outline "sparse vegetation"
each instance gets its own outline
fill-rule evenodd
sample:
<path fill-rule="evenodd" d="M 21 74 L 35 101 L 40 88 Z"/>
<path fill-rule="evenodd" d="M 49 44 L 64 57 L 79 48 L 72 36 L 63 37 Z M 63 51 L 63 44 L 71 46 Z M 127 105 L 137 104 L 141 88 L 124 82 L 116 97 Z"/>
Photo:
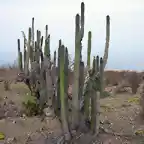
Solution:
<path fill-rule="evenodd" d="M 4 84 L 4 90 L 6 91 L 10 90 L 10 85 L 9 81 L 6 81 L 5 79 Z"/>
<path fill-rule="evenodd" d="M 37 102 L 37 99 L 33 96 L 32 96 L 29 94 L 27 94 L 27 95 L 24 99 L 22 103 L 23 103 L 24 111 L 24 113 L 28 116 L 35 116 L 39 114 L 42 114 L 42 112 Z"/>
<path fill-rule="evenodd" d="M 10 133 L 13 134 L 13 138 L 10 138 L 9 141 L 16 144 L 16 138 L 18 134 L 17 142 L 20 143 L 20 134 L 23 139 L 25 131 L 27 134 L 27 139 L 22 143 L 30 143 L 30 141 L 35 141 L 35 137 L 39 137 L 46 135 L 47 138 L 42 138 L 47 140 L 49 144 L 56 143 L 71 143 L 80 144 L 84 143 L 88 144 L 97 143 L 98 139 L 102 143 L 106 143 L 109 139 L 114 143 L 121 142 L 119 143 L 129 142 L 128 136 L 131 138 L 131 142 L 137 143 L 137 136 L 143 136 L 144 131 L 141 128 L 141 124 L 136 120 L 139 115 L 140 107 L 139 103 L 141 104 L 142 112 L 144 116 L 144 85 L 141 89 L 140 96 L 136 94 L 140 83 L 142 82 L 140 73 L 128 71 L 105 71 L 105 67 L 107 63 L 108 58 L 110 35 L 110 16 L 106 15 L 106 39 L 104 53 L 103 57 L 95 55 L 91 61 L 92 37 L 92 31 L 88 31 L 87 50 L 87 61 L 86 65 L 82 59 L 82 43 L 85 32 L 85 5 L 83 1 L 81 4 L 81 13 L 75 15 L 75 55 L 74 60 L 70 59 L 69 49 L 64 44 L 63 40 L 60 39 L 58 43 L 58 47 L 54 53 L 52 58 L 50 41 L 52 40 L 48 30 L 48 25 L 45 26 L 45 38 L 38 29 L 35 36 L 34 18 L 32 18 L 32 24 L 28 31 L 28 37 L 26 37 L 25 32 L 22 32 L 24 40 L 24 46 L 21 46 L 20 39 L 18 39 L 18 66 L 15 64 L 11 67 L 0 69 L 0 74 L 4 79 L 0 80 L 5 85 L 0 86 L 0 142 L 6 138 Z M 20 79 L 18 83 L 14 83 L 14 79 Z M 56 142 L 49 142 L 50 136 L 53 137 L 50 139 Z M 139 137 L 139 140 L 143 141 L 144 137 Z M 14 76 L 11 81 L 8 76 Z M 130 88 L 130 90 L 124 89 L 126 87 Z M 128 92 L 119 94 L 121 92 L 119 91 Z M 55 132 L 56 136 L 51 135 Z M 24 48 L 22 51 L 21 47 Z M 4 91 L 2 90 L 4 86 Z M 43 144 L 41 141 L 39 143 Z"/>
<path fill-rule="evenodd" d="M 74 77 L 74 82 L 72 90 L 72 100 L 68 102 L 68 91 L 69 83 L 68 79 L 69 63 L 69 57 L 68 48 L 62 44 L 62 40 L 59 40 L 58 53 L 58 67 L 56 64 L 56 50 L 54 53 L 54 60 L 51 59 L 50 40 L 50 34 L 48 34 L 48 25 L 46 25 L 45 30 L 45 41 L 39 30 L 37 30 L 37 38 L 35 41 L 34 32 L 34 18 L 32 18 L 32 27 L 29 28 L 28 35 L 27 39 L 24 32 L 22 32 L 24 39 L 24 53 L 21 52 L 20 43 L 20 39 L 18 39 L 18 44 L 19 68 L 21 71 L 21 77 L 23 77 L 25 83 L 28 87 L 33 98 L 34 96 L 36 100 L 33 102 L 29 100 L 25 105 L 29 112 L 33 110 L 36 115 L 36 109 L 33 107 L 39 107 L 39 109 L 43 109 L 46 103 L 47 110 L 54 109 L 57 116 L 61 119 L 63 130 L 64 136 L 66 141 L 71 141 L 71 131 L 79 129 L 80 116 L 84 113 L 84 117 L 83 122 L 88 120 L 91 124 L 91 130 L 98 135 L 99 131 L 99 92 L 102 97 L 105 93 L 105 97 L 108 93 L 104 92 L 104 87 L 103 83 L 104 79 L 103 75 L 104 69 L 107 63 L 110 34 L 110 17 L 106 15 L 106 41 L 104 54 L 103 58 L 98 56 L 93 58 L 93 66 L 90 65 L 92 33 L 90 30 L 88 33 L 88 37 L 87 60 L 87 74 L 85 78 L 84 73 L 84 63 L 82 60 L 82 53 L 81 55 L 82 47 L 82 41 L 84 36 L 84 32 L 85 14 L 84 16 L 85 9 L 85 5 L 82 1 L 81 6 L 81 14 L 76 14 L 75 21 L 75 29 L 76 27 L 75 36 L 75 50 L 74 71 L 73 69 Z M 81 112 L 81 107 L 84 107 L 84 112 Z M 69 107 L 73 111 L 69 113 L 68 112 Z M 91 113 L 89 107 L 91 104 Z M 56 73 L 56 66 L 58 71 Z M 44 40 L 44 46 L 42 45 Z M 49 113 L 48 111 L 45 113 Z M 71 116 L 67 116 L 70 114 Z M 71 117 L 71 119 L 67 118 Z"/>

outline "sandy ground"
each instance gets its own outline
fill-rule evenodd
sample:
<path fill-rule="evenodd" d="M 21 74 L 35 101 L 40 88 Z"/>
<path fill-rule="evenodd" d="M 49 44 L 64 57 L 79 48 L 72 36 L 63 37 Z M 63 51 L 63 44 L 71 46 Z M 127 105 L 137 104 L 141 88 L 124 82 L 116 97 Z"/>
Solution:
<path fill-rule="evenodd" d="M 24 84 L 20 83 L 15 84 L 11 84 L 11 91 L 4 91 L 3 87 L 3 83 L 0 83 L 0 132 L 4 133 L 5 137 L 5 140 L 0 140 L 0 144 L 8 143 L 15 144 L 55 144 L 57 140 L 61 135 L 61 126 L 57 118 L 48 120 L 47 122 L 43 121 L 43 123 L 39 117 L 26 117 L 21 111 L 21 104 L 28 91 L 27 87 Z M 101 108 L 101 114 L 100 118 L 101 122 L 101 127 L 99 136 L 97 138 L 95 137 L 92 141 L 92 136 L 88 134 L 81 134 L 75 139 L 74 144 L 132 144 L 140 144 L 144 143 L 144 136 L 135 136 L 135 132 L 139 130 L 139 129 L 144 130 L 144 122 L 140 116 L 140 109 L 139 105 L 138 100 L 139 95 L 134 95 L 123 93 L 124 94 L 119 94 L 114 97 L 105 98 L 100 100 Z"/>

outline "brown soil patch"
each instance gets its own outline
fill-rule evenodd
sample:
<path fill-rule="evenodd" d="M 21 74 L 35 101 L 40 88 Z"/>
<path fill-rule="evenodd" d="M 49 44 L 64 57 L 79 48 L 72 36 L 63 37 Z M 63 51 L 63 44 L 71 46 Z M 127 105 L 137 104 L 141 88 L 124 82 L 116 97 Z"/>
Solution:
<path fill-rule="evenodd" d="M 5 142 L 13 144 L 26 144 L 26 142 L 29 144 L 55 144 L 57 140 L 62 134 L 61 127 L 60 123 L 59 123 L 58 119 L 48 120 L 47 122 L 41 121 L 41 118 L 37 117 L 32 117 L 28 118 L 21 112 L 22 106 L 21 104 L 28 91 L 27 87 L 23 83 L 11 84 L 11 91 L 4 91 L 3 84 L 1 81 L 0 86 L 0 132 L 5 133 L 5 140 L 0 142 L 0 144 Z M 135 136 L 135 131 L 139 129 L 144 129 L 144 122 L 141 118 L 139 112 L 140 114 L 140 109 L 139 105 L 135 99 L 140 95 L 134 95 L 126 93 L 122 93 L 124 94 L 119 94 L 114 97 L 105 98 L 100 100 L 101 108 L 101 114 L 100 118 L 101 122 L 101 126 L 100 133 L 98 137 L 93 137 L 89 134 L 77 134 L 77 138 L 75 139 L 74 144 L 114 144 L 140 144 L 144 143 L 144 136 Z M 14 77 L 17 74 L 13 74 Z M 1 70 L 0 73 L 1 75 Z"/>

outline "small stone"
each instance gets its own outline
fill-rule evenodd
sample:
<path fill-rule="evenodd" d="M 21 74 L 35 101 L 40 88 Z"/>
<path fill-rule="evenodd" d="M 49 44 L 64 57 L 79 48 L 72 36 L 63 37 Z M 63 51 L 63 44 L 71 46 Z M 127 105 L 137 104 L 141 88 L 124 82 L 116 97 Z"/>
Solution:
<path fill-rule="evenodd" d="M 43 110 L 46 117 L 55 117 L 54 110 L 52 108 L 48 107 L 49 108 L 46 108 Z"/>
<path fill-rule="evenodd" d="M 26 118 L 26 115 L 24 114 L 21 115 L 23 116 L 21 117 Z"/>
<path fill-rule="evenodd" d="M 8 104 L 6 103 L 5 101 L 3 104 L 4 106 Z"/>
<path fill-rule="evenodd" d="M 7 96 L 5 96 L 4 99 L 7 99 Z"/>
<path fill-rule="evenodd" d="M 13 142 L 16 142 L 16 138 L 14 137 L 10 138 L 9 139 L 8 137 L 7 142 L 9 144 Z"/>
<path fill-rule="evenodd" d="M 12 123 L 16 123 L 16 120 L 15 122 L 14 119 Z"/>

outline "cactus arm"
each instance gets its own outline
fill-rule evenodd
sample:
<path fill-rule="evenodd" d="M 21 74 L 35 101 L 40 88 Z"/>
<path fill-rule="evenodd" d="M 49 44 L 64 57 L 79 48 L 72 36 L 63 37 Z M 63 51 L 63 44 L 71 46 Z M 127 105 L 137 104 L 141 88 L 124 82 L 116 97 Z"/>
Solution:
<path fill-rule="evenodd" d="M 109 15 L 107 16 L 106 17 L 106 40 L 104 54 L 103 58 L 104 64 L 103 63 L 104 69 L 107 63 L 108 55 L 109 48 L 110 34 L 110 19 Z"/>

